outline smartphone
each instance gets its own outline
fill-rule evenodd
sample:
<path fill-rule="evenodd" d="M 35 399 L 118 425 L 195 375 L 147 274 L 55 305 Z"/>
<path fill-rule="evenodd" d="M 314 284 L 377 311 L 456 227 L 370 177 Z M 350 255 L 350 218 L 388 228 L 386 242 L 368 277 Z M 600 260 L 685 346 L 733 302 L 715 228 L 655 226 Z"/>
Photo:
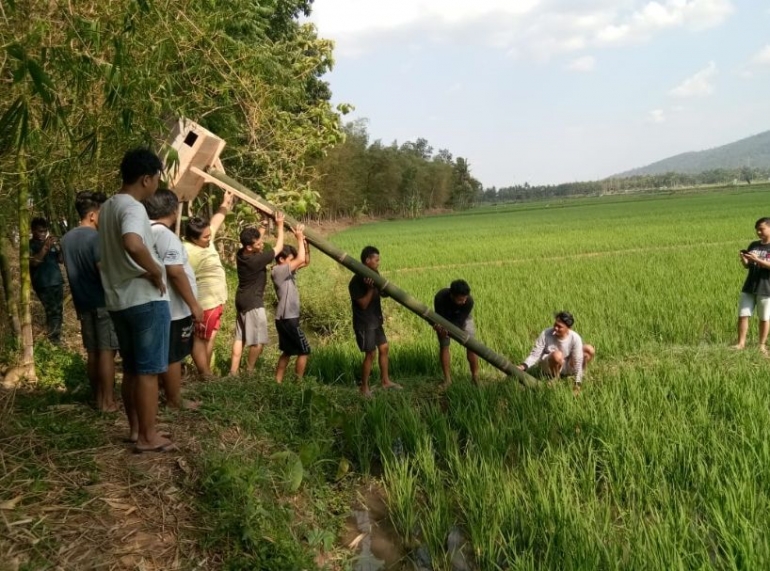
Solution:
<path fill-rule="evenodd" d="M 744 255 L 748 255 L 749 253 L 750 252 L 744 249 L 743 249 L 739 251 L 740 253 L 740 254 Z"/>

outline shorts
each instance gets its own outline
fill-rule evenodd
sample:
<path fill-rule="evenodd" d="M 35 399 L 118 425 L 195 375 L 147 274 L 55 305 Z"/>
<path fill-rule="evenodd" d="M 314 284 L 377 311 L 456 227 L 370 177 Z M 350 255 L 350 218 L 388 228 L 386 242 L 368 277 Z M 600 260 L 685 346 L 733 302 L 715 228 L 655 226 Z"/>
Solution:
<path fill-rule="evenodd" d="M 119 348 L 118 339 L 109 312 L 104 308 L 98 308 L 94 310 L 79 313 L 79 319 L 81 323 L 81 333 L 84 347 L 87 352 L 91 353 L 99 351 L 116 350 Z"/>
<path fill-rule="evenodd" d="M 166 372 L 168 367 L 170 320 L 169 303 L 164 300 L 145 303 L 119 311 L 109 312 L 118 338 L 124 373 L 139 375 L 152 375 Z"/>
<path fill-rule="evenodd" d="M 210 309 L 204 311 L 202 322 L 195 322 L 195 336 L 201 339 L 206 340 L 210 340 L 215 332 L 220 329 L 223 310 L 223 305 L 221 304 Z"/>
<path fill-rule="evenodd" d="M 173 364 L 181 361 L 191 353 L 193 338 L 193 324 L 192 315 L 181 319 L 171 321 L 170 328 L 168 364 Z"/>
<path fill-rule="evenodd" d="M 373 351 L 380 346 L 387 343 L 387 339 L 384 330 L 381 326 L 375 329 L 359 330 L 354 330 L 357 345 L 360 351 L 366 353 Z"/>
<path fill-rule="evenodd" d="M 770 297 L 756 296 L 758 295 L 742 292 L 739 299 L 739 317 L 751 317 L 756 306 L 759 321 L 770 321 Z"/>
<path fill-rule="evenodd" d="M 475 325 L 472 318 L 468 317 L 464 325 L 461 329 L 467 333 L 471 337 L 475 336 L 476 331 L 475 329 Z M 451 337 L 448 335 L 444 337 L 438 336 L 440 347 L 448 347 L 451 342 Z"/>
<path fill-rule="evenodd" d="M 542 354 L 535 365 L 530 370 L 526 371 L 534 376 L 545 377 L 548 369 L 547 360 L 552 351 L 546 350 Z M 572 366 L 572 359 L 568 357 L 562 365 L 560 376 L 565 377 L 574 376 L 575 372 Z"/>
<path fill-rule="evenodd" d="M 245 346 L 264 345 L 268 343 L 268 330 L 265 310 L 263 306 L 259 308 L 255 308 L 243 313 L 239 313 L 236 320 L 235 337 L 236 340 L 241 340 Z"/>
<path fill-rule="evenodd" d="M 279 342 L 279 348 L 283 354 L 292 356 L 301 355 L 309 355 L 311 351 L 309 343 L 299 324 L 299 318 L 289 318 L 287 319 L 279 319 L 275 321 Z"/>

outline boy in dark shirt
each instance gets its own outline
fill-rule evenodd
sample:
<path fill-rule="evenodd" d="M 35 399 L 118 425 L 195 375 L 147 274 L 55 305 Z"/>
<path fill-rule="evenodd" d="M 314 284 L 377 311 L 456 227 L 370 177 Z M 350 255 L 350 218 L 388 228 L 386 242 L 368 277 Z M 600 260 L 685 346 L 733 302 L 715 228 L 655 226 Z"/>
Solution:
<path fill-rule="evenodd" d="M 87 353 L 87 373 L 97 406 L 100 410 L 110 412 L 118 410 L 114 397 L 115 367 L 115 357 L 118 346 L 118 340 L 109 314 L 105 306 L 105 295 L 99 271 L 100 256 L 98 226 L 99 211 L 106 198 L 103 193 L 84 191 L 77 194 L 75 206 L 81 220 L 79 226 L 66 233 L 61 240 L 61 245 L 73 300 L 81 326 L 82 340 Z"/>
<path fill-rule="evenodd" d="M 264 346 L 268 342 L 267 322 L 263 300 L 267 274 L 266 267 L 282 251 L 284 244 L 284 215 L 278 211 L 275 216 L 277 231 L 277 240 L 274 248 L 264 251 L 263 236 L 257 228 L 246 228 L 241 232 L 240 239 L 242 246 L 236 256 L 238 283 L 235 299 L 236 309 L 238 313 L 232 355 L 230 374 L 237 375 L 239 371 L 243 347 L 249 347 L 247 362 L 247 372 L 252 372 Z"/>
<path fill-rule="evenodd" d="M 456 280 L 451 283 L 449 288 L 442 289 L 434 296 L 434 311 L 454 325 L 463 330 L 470 336 L 475 336 L 475 327 L 471 314 L 474 304 L 473 299 L 470 295 L 470 286 L 463 280 Z M 447 331 L 438 324 L 433 327 L 437 333 L 440 347 L 440 361 L 444 379 L 441 388 L 447 388 L 451 383 L 451 362 L 450 347 L 451 339 Z M 471 373 L 471 380 L 475 385 L 478 381 L 478 356 L 468 348 L 467 355 Z"/>
<path fill-rule="evenodd" d="M 31 285 L 36 294 L 44 307 L 49 340 L 55 344 L 60 343 L 63 318 L 63 277 L 59 266 L 63 261 L 58 239 L 48 233 L 48 222 L 43 218 L 36 218 L 31 221 L 32 238 L 29 242 L 29 258 Z"/>
<path fill-rule="evenodd" d="M 749 271 L 742 289 L 739 304 L 738 333 L 738 342 L 735 346 L 736 350 L 745 348 L 749 320 L 756 308 L 759 321 L 759 347 L 761 352 L 767 353 L 766 343 L 770 326 L 770 218 L 760 218 L 755 224 L 755 232 L 760 239 L 749 244 L 746 250 L 741 250 L 739 254 L 742 265 Z"/>
<path fill-rule="evenodd" d="M 401 389 L 401 386 L 390 381 L 388 371 L 388 355 L 389 349 L 387 339 L 383 327 L 383 317 L 380 299 L 382 294 L 371 279 L 355 274 L 349 284 L 349 293 L 351 298 L 353 317 L 353 327 L 358 347 L 365 355 L 362 366 L 360 392 L 368 398 L 372 394 L 369 385 L 369 378 L 373 364 L 375 349 L 377 350 L 381 377 L 381 384 L 384 389 Z M 361 262 L 373 271 L 379 273 L 380 255 L 378 249 L 372 246 L 366 246 L 361 253 Z"/>

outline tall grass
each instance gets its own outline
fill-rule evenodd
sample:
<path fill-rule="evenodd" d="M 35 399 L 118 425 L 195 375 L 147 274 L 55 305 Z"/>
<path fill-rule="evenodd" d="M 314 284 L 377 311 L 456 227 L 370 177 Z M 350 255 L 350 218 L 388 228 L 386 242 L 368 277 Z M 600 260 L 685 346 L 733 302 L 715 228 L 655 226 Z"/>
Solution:
<path fill-rule="evenodd" d="M 403 378 L 420 378 L 406 395 L 380 395 L 362 409 L 363 418 L 349 419 L 362 429 L 345 431 L 344 448 L 365 470 L 375 458 L 385 462 L 385 485 L 398 529 L 410 542 L 418 531 L 437 568 L 448 568 L 447 535 L 457 526 L 468 540 L 479 569 L 760 569 L 770 567 L 770 541 L 764 532 L 770 524 L 770 363 L 754 349 L 736 353 L 727 348 L 734 335 L 736 301 L 744 275 L 736 251 L 753 239 L 753 222 L 765 213 L 766 199 L 762 192 L 730 192 L 653 199 L 573 202 L 555 209 L 533 205 L 410 222 L 391 222 L 353 229 L 334 239 L 349 250 L 371 242 L 382 250 L 382 272 L 426 302 L 453 278 L 464 277 L 471 284 L 479 337 L 489 345 L 516 360 L 525 356 L 536 333 L 550 324 L 552 311 L 565 308 L 577 315 L 576 330 L 597 347 L 598 356 L 577 399 L 565 385 L 526 392 L 486 367 L 482 389 L 469 385 L 463 351 L 453 350 L 455 383 L 442 398 L 429 397 L 438 368 L 434 335 L 423 321 L 385 302 L 393 368 Z M 326 381 L 354 378 L 360 356 L 345 332 L 314 355 L 316 374 Z"/>

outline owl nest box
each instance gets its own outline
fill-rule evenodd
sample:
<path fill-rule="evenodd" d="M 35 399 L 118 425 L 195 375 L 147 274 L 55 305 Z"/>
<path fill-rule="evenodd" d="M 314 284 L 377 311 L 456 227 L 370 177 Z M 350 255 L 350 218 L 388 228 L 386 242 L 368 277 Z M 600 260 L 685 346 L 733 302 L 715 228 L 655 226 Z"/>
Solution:
<path fill-rule="evenodd" d="M 196 197 L 204 184 L 212 181 L 205 172 L 207 168 L 214 167 L 218 170 L 225 172 L 219 157 L 226 144 L 224 140 L 194 122 L 181 118 L 171 126 L 171 133 L 166 143 L 166 148 L 171 148 L 174 152 L 168 151 L 163 156 L 166 168 L 166 176 L 169 186 L 177 195 L 181 202 L 190 201 Z"/>

